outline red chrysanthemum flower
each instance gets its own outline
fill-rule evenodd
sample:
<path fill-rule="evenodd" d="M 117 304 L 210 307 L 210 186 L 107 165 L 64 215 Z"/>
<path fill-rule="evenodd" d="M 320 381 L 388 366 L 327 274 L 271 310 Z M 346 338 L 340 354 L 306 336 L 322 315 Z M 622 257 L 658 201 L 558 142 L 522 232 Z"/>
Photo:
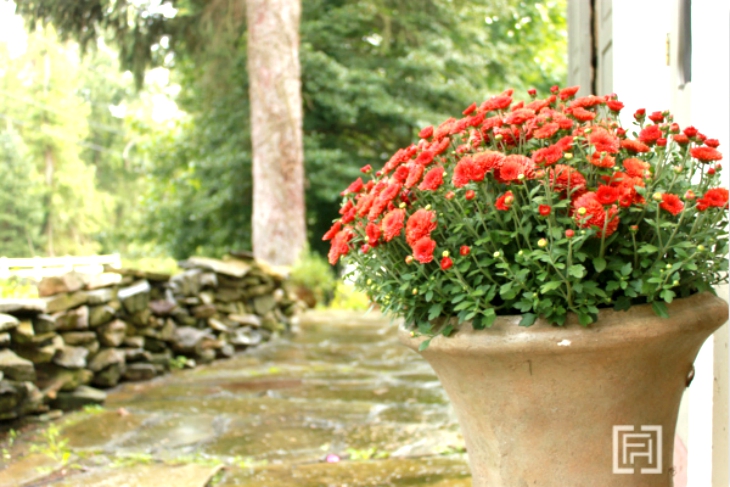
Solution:
<path fill-rule="evenodd" d="M 707 191 L 702 199 L 710 206 L 715 207 L 724 207 L 728 204 L 728 200 L 729 194 L 728 189 L 722 188 L 714 188 Z"/>
<path fill-rule="evenodd" d="M 523 166 L 522 162 L 519 158 L 524 156 L 515 155 L 511 155 L 506 157 L 499 169 L 498 179 L 505 182 L 514 181 L 518 180 L 520 173 L 524 176 L 523 171 Z"/>
<path fill-rule="evenodd" d="M 411 188 L 417 184 L 421 179 L 424 172 L 424 166 L 418 163 L 414 163 L 410 165 L 410 169 L 407 178 L 405 182 L 405 188 Z"/>
<path fill-rule="evenodd" d="M 466 245 L 462 245 L 460 248 L 460 252 L 459 250 L 461 256 L 466 256 L 470 254 L 470 247 Z"/>
<path fill-rule="evenodd" d="M 436 216 L 435 212 L 423 209 L 419 209 L 410 216 L 406 224 L 406 240 L 408 244 L 412 246 L 419 240 L 426 236 L 430 236 L 431 232 L 437 228 Z"/>
<path fill-rule="evenodd" d="M 698 134 L 698 130 L 695 127 L 691 126 L 687 126 L 683 131 L 683 132 L 686 136 L 690 138 L 694 137 Z"/>
<path fill-rule="evenodd" d="M 583 175 L 578 170 L 566 165 L 558 164 L 549 169 L 549 175 L 552 186 L 554 190 L 561 191 L 581 192 L 585 190 L 586 181 Z"/>
<path fill-rule="evenodd" d="M 650 148 L 645 144 L 639 141 L 635 140 L 627 139 L 623 139 L 625 140 L 621 140 L 621 147 L 632 153 L 642 153 L 649 152 Z"/>
<path fill-rule="evenodd" d="M 677 134 L 672 137 L 675 142 L 681 145 L 685 145 L 689 143 L 689 139 L 686 135 L 682 134 Z"/>
<path fill-rule="evenodd" d="M 570 113 L 577 119 L 582 122 L 590 121 L 596 118 L 596 113 L 587 110 L 581 107 L 575 107 L 577 108 L 572 108 Z"/>
<path fill-rule="evenodd" d="M 323 241 L 328 241 L 334 238 L 336 234 L 340 231 L 342 227 L 342 223 L 338 220 L 339 221 L 335 221 L 331 228 L 326 232 L 322 238 Z"/>
<path fill-rule="evenodd" d="M 464 115 L 468 115 L 476 111 L 477 107 L 476 103 L 472 103 L 470 106 L 465 109 L 462 113 Z"/>
<path fill-rule="evenodd" d="M 605 103 L 605 98 L 593 95 L 590 95 L 579 98 L 572 101 L 569 106 L 571 109 L 576 108 L 580 108 L 591 107 Z"/>
<path fill-rule="evenodd" d="M 440 263 L 441 269 L 445 271 L 449 269 L 453 266 L 453 260 L 449 257 L 448 256 L 442 258 Z"/>
<path fill-rule="evenodd" d="M 718 146 L 719 148 L 720 142 L 716 139 L 706 139 L 704 142 L 706 146 L 716 149 Z"/>
<path fill-rule="evenodd" d="M 485 101 L 480 107 L 480 111 L 485 112 L 501 110 L 508 108 L 512 104 L 512 99 L 511 95 L 502 94 Z"/>
<path fill-rule="evenodd" d="M 555 145 L 561 149 L 563 151 L 567 151 L 572 148 L 573 140 L 574 140 L 573 136 L 565 136 L 558 140 L 558 141 Z"/>
<path fill-rule="evenodd" d="M 603 206 L 610 205 L 616 203 L 619 197 L 620 193 L 618 188 L 604 185 L 600 185 L 596 192 L 596 198 Z"/>
<path fill-rule="evenodd" d="M 648 117 L 650 120 L 656 124 L 658 124 L 664 121 L 664 116 L 662 112 L 658 111 L 654 112 L 652 112 Z"/>
<path fill-rule="evenodd" d="M 592 133 L 589 135 L 588 139 L 590 144 L 595 146 L 596 152 L 604 152 L 612 154 L 617 153 L 620 146 L 620 142 L 618 138 L 610 134 L 607 130 L 598 127 L 593 129 Z"/>
<path fill-rule="evenodd" d="M 610 208 L 606 211 L 594 192 L 588 192 L 574 200 L 573 205 L 574 218 L 577 224 L 581 228 L 596 228 L 598 237 L 604 236 L 604 225 L 605 227 L 605 237 L 609 236 L 616 231 L 619 223 L 619 219 L 617 215 L 618 209 L 614 206 Z"/>
<path fill-rule="evenodd" d="M 452 181 L 455 187 L 460 188 L 474 180 L 478 180 L 479 171 L 472 158 L 468 156 L 466 156 L 459 161 L 455 167 L 454 170 Z M 481 179 L 483 179 L 483 174 Z"/>
<path fill-rule="evenodd" d="M 621 102 L 617 100 L 609 100 L 605 103 L 611 111 L 615 113 L 621 112 L 619 111 L 624 108 L 624 104 Z"/>
<path fill-rule="evenodd" d="M 428 171 L 424 177 L 422 183 L 418 187 L 418 189 L 423 190 L 427 190 L 434 191 L 440 187 L 444 182 L 443 178 L 444 170 L 441 166 L 437 166 Z"/>
<path fill-rule="evenodd" d="M 650 164 L 644 161 L 637 158 L 628 158 L 623 161 L 623 165 L 627 174 L 633 177 L 642 178 L 646 177 L 650 168 Z"/>
<path fill-rule="evenodd" d="M 331 265 L 335 265 L 341 256 L 346 255 L 350 249 L 349 243 L 355 234 L 350 227 L 345 227 L 335 235 L 331 242 L 331 246 L 328 255 L 328 260 Z"/>
<path fill-rule="evenodd" d="M 471 200 L 475 198 L 476 194 L 473 190 L 467 190 L 465 193 L 465 199 L 467 200 Z"/>
<path fill-rule="evenodd" d="M 379 217 L 392 201 L 399 193 L 402 187 L 400 183 L 395 182 L 388 185 L 378 196 L 373 203 L 368 214 L 368 220 L 373 221 Z"/>
<path fill-rule="evenodd" d="M 365 174 L 367 174 L 371 172 L 372 170 L 372 166 L 369 164 L 366 165 L 360 168 L 360 171 Z"/>
<path fill-rule="evenodd" d="M 366 234 L 368 238 L 368 244 L 372 247 L 378 246 L 378 242 L 381 235 L 381 227 L 374 223 L 369 222 L 366 227 Z"/>
<path fill-rule="evenodd" d="M 532 157 L 535 164 L 539 166 L 548 166 L 552 165 L 556 163 L 561 159 L 563 155 L 563 151 L 556 145 L 552 145 L 547 147 L 539 149 L 533 152 Z"/>
<path fill-rule="evenodd" d="M 548 205 L 539 205 L 539 214 L 542 216 L 546 216 L 550 215 L 551 211 L 551 207 Z"/>
<path fill-rule="evenodd" d="M 579 91 L 580 87 L 578 86 L 575 86 L 571 87 L 565 88 L 560 91 L 559 96 L 562 101 L 566 101 L 572 97 Z"/>
<path fill-rule="evenodd" d="M 545 124 L 541 127 L 533 131 L 533 136 L 537 139 L 546 139 L 551 137 L 560 129 L 560 125 L 554 122 L 550 122 Z"/>
<path fill-rule="evenodd" d="M 430 150 L 425 150 L 419 154 L 416 159 L 415 163 L 422 166 L 427 166 L 432 162 L 436 155 L 436 153 Z"/>
<path fill-rule="evenodd" d="M 593 153 L 593 154 L 590 160 L 590 163 L 595 166 L 602 168 L 612 168 L 615 164 L 615 160 L 612 156 L 605 154 Z"/>
<path fill-rule="evenodd" d="M 658 125 L 649 125 L 641 130 L 639 134 L 639 141 L 648 145 L 653 145 L 657 140 L 662 137 L 662 132 Z"/>
<path fill-rule="evenodd" d="M 391 211 L 384 216 L 381 223 L 384 238 L 387 243 L 400 234 L 404 226 L 405 214 L 405 210 L 398 208 Z"/>
<path fill-rule="evenodd" d="M 690 151 L 691 156 L 705 163 L 714 161 L 718 161 L 722 159 L 722 154 L 714 148 L 702 146 L 703 147 L 693 147 Z"/>
<path fill-rule="evenodd" d="M 419 137 L 422 139 L 426 139 L 430 138 L 433 134 L 434 130 L 433 126 L 428 126 L 424 128 L 419 132 Z"/>
<path fill-rule="evenodd" d="M 507 191 L 500 196 L 499 196 L 495 204 L 495 208 L 501 211 L 508 211 L 511 207 L 511 205 L 514 201 L 514 197 L 512 191 Z"/>
<path fill-rule="evenodd" d="M 433 261 L 433 253 L 436 247 L 436 242 L 427 236 L 418 240 L 412 247 L 413 251 L 413 255 L 420 263 L 424 264 L 429 263 Z"/>
<path fill-rule="evenodd" d="M 519 125 L 535 117 L 535 112 L 530 109 L 526 109 L 522 108 L 511 112 L 505 119 L 505 123 L 511 125 Z"/>
<path fill-rule="evenodd" d="M 394 181 L 400 183 L 404 183 L 408 177 L 410 170 L 410 164 L 406 165 L 402 165 L 397 168 L 393 174 L 392 177 Z"/>
<path fill-rule="evenodd" d="M 664 193 L 662 196 L 662 201 L 659 207 L 675 216 L 679 214 L 684 208 L 684 204 L 678 196 L 673 194 Z"/>
<path fill-rule="evenodd" d="M 477 168 L 477 173 L 482 175 L 482 179 L 488 172 L 500 167 L 505 158 L 504 153 L 493 151 L 485 151 L 474 154 L 472 157 L 473 162 Z"/>
<path fill-rule="evenodd" d="M 448 136 L 451 132 L 452 126 L 457 121 L 453 118 L 449 118 L 449 119 L 441 123 L 434 131 L 433 139 L 439 140 Z"/>
<path fill-rule="evenodd" d="M 341 197 L 351 193 L 356 193 L 360 192 L 363 188 L 364 184 L 361 178 L 357 178 L 354 182 L 349 185 L 347 189 L 346 189 L 340 193 Z"/>

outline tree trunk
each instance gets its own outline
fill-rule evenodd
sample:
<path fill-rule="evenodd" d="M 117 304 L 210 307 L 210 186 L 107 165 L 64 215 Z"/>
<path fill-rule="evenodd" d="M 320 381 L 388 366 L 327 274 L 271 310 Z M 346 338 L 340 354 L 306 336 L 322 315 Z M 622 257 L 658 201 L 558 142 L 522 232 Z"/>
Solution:
<path fill-rule="evenodd" d="M 250 89 L 253 158 L 253 216 L 252 220 L 253 248 L 255 257 L 276 265 L 290 265 L 295 262 L 306 243 L 302 133 L 302 110 L 299 53 L 299 26 L 301 7 L 300 0 L 246 0 L 248 32 L 248 66 Z"/>

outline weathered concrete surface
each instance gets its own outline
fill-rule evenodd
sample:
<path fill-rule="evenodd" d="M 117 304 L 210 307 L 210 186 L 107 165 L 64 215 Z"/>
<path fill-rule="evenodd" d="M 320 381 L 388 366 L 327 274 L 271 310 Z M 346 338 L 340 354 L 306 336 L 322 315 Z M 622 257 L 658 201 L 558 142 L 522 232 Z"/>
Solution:
<path fill-rule="evenodd" d="M 42 485 L 57 486 L 83 485 L 117 487 L 133 484 L 120 471 L 159 478 L 157 485 L 205 486 L 207 482 L 170 484 L 163 470 L 171 465 L 225 466 L 208 485 L 214 486 L 307 487 L 336 486 L 412 486 L 467 487 L 470 483 L 461 435 L 445 395 L 429 366 L 416 354 L 397 344 L 396 327 L 380 316 L 349 313 L 319 312 L 305 315 L 298 336 L 273 341 L 231 359 L 139 383 L 127 383 L 110 391 L 104 410 L 74 413 L 56 422 L 78 468 L 54 472 Z M 12 467 L 30 443 L 44 444 L 39 431 L 22 433 L 9 452 L 21 452 L 9 462 Z M 36 484 L 20 483 L 14 485 L 29 487 Z M 8 472 L 0 469 L 0 480 Z"/>

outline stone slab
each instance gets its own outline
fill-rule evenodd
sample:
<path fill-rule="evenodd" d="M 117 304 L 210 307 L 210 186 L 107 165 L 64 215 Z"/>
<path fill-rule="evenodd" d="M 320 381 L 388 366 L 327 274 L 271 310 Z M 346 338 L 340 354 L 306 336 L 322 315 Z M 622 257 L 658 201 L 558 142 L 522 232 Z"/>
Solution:
<path fill-rule="evenodd" d="M 251 264 L 243 261 L 234 259 L 228 260 L 222 260 L 204 257 L 192 257 L 179 264 L 184 268 L 200 268 L 228 276 L 238 278 L 244 277 L 252 268 Z"/>
<path fill-rule="evenodd" d="M 20 487 L 31 483 L 49 475 L 49 472 L 61 468 L 60 464 L 46 455 L 37 453 L 15 460 L 0 471 L 0 487 Z"/>
<path fill-rule="evenodd" d="M 80 486 L 91 487 L 159 487 L 163 486 L 188 487 L 205 487 L 211 478 L 220 470 L 222 466 L 209 466 L 197 464 L 177 465 L 161 464 L 139 465 L 126 468 L 112 468 L 96 470 L 87 474 L 74 476 L 65 481 L 53 484 L 56 487 L 76 487 Z"/>

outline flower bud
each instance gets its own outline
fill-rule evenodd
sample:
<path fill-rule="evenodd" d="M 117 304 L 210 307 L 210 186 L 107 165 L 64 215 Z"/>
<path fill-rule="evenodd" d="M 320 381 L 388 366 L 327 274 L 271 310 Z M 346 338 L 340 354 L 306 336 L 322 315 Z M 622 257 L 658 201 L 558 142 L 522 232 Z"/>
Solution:
<path fill-rule="evenodd" d="M 467 190 L 465 193 L 465 199 L 467 200 L 471 200 L 475 198 L 475 192 L 472 190 Z"/>
<path fill-rule="evenodd" d="M 578 212 L 578 214 L 582 216 L 586 214 L 587 213 L 587 209 L 584 207 L 580 207 L 577 212 Z"/>
<path fill-rule="evenodd" d="M 494 252 L 493 257 L 495 258 L 499 258 L 501 254 L 499 253 L 501 252 L 498 251 Z"/>
<path fill-rule="evenodd" d="M 665 269 L 671 269 L 672 267 L 672 265 L 668 263 L 665 267 L 667 268 Z"/>
<path fill-rule="evenodd" d="M 524 252 L 522 251 L 524 250 L 520 250 L 517 255 L 522 256 Z"/>
<path fill-rule="evenodd" d="M 410 255 L 409 255 L 405 257 L 405 260 L 406 264 L 410 264 L 414 261 L 414 257 Z"/>
<path fill-rule="evenodd" d="M 701 244 L 697 246 L 697 250 L 700 252 L 703 252 L 705 249 L 704 245 L 701 245 Z"/>
<path fill-rule="evenodd" d="M 569 152 L 565 152 L 563 156 L 566 160 L 571 160 L 573 158 L 573 154 Z"/>
<path fill-rule="evenodd" d="M 506 205 L 510 205 L 512 204 L 514 200 L 513 196 L 509 195 L 505 197 L 504 202 Z"/>
<path fill-rule="evenodd" d="M 412 291 L 413 296 L 414 295 L 417 295 L 419 291 L 418 288 L 414 288 Z"/>
<path fill-rule="evenodd" d="M 465 245 L 462 245 L 460 248 L 460 255 L 462 256 L 466 256 L 470 254 L 470 247 Z"/>
<path fill-rule="evenodd" d="M 448 250 L 444 250 L 442 253 L 442 257 L 449 257 L 450 254 Z"/>
<path fill-rule="evenodd" d="M 679 165 L 675 165 L 674 167 L 673 165 L 673 169 L 675 173 L 679 174 L 683 171 L 683 167 Z"/>
<path fill-rule="evenodd" d="M 411 337 L 415 337 L 415 332 L 413 331 L 411 331 L 410 334 Z"/>
<path fill-rule="evenodd" d="M 691 190 L 689 190 L 685 193 L 684 198 L 686 200 L 693 200 L 696 198 L 696 194 Z"/>
<path fill-rule="evenodd" d="M 524 174 L 519 174 L 517 177 L 517 179 L 521 181 L 525 179 L 525 178 Z"/>
<path fill-rule="evenodd" d="M 586 134 L 590 134 L 592 133 L 592 129 L 590 128 L 587 129 L 583 132 Z"/>
<path fill-rule="evenodd" d="M 450 200 L 454 198 L 455 197 L 455 193 L 453 191 L 449 191 L 445 194 L 445 198 L 448 200 Z"/>
<path fill-rule="evenodd" d="M 718 164 L 715 165 L 715 170 L 717 171 L 721 171 L 722 167 L 722 165 L 718 163 Z"/>
<path fill-rule="evenodd" d="M 530 96 L 535 97 L 537 93 L 537 90 L 535 88 L 531 88 L 527 90 L 527 91 Z"/>
<path fill-rule="evenodd" d="M 658 201 L 662 201 L 662 194 L 659 192 L 655 192 L 652 196 L 653 200 Z"/>
<path fill-rule="evenodd" d="M 544 238 L 542 238 L 538 240 L 537 245 L 542 248 L 546 247 L 548 245 L 548 241 Z"/>
<path fill-rule="evenodd" d="M 445 171 L 444 171 L 442 175 L 445 179 L 446 178 L 448 173 Z"/>
<path fill-rule="evenodd" d="M 714 168 L 710 168 L 707 170 L 707 174 L 710 175 L 714 175 L 716 172 Z"/>
<path fill-rule="evenodd" d="M 628 228 L 630 228 L 630 231 L 635 232 L 637 232 L 639 228 L 638 225 L 632 225 Z"/>
<path fill-rule="evenodd" d="M 368 174 L 372 172 L 372 168 L 370 164 L 369 164 L 365 166 L 363 166 L 360 170 L 361 172 L 365 174 Z"/>
<path fill-rule="evenodd" d="M 402 209 L 406 207 L 406 203 L 404 202 L 402 202 L 397 206 Z"/>
<path fill-rule="evenodd" d="M 570 239 L 574 237 L 575 233 L 574 230 L 570 229 L 567 229 L 565 232 L 565 234 L 566 238 Z"/>
<path fill-rule="evenodd" d="M 501 141 L 505 138 L 504 137 L 502 134 L 498 134 L 494 137 L 496 141 Z"/>
<path fill-rule="evenodd" d="M 678 286 L 680 283 L 680 281 L 678 280 L 674 280 L 672 284 L 674 286 Z"/>
<path fill-rule="evenodd" d="M 372 284 L 372 279 L 367 279 L 366 283 L 368 286 Z"/>
<path fill-rule="evenodd" d="M 430 211 L 432 207 L 431 204 L 427 204 L 425 208 L 424 209 L 428 211 L 429 209 Z"/>
<path fill-rule="evenodd" d="M 667 139 L 665 138 L 658 138 L 656 141 L 656 145 L 660 147 L 666 147 L 667 143 Z"/>

